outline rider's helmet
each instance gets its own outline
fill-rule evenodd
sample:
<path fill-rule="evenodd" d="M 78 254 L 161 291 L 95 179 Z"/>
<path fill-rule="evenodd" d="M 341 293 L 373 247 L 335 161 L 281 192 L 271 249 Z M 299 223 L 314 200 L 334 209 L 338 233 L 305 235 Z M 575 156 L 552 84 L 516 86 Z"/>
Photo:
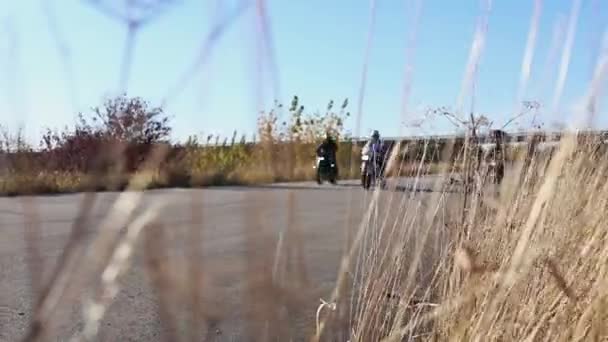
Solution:
<path fill-rule="evenodd" d="M 380 137 L 379 131 L 378 130 L 374 130 L 371 135 L 371 139 L 374 141 L 378 141 Z"/>
<path fill-rule="evenodd" d="M 335 142 L 335 140 L 331 131 L 327 130 L 329 131 L 326 131 L 326 134 L 325 141 L 329 143 L 334 142 Z"/>

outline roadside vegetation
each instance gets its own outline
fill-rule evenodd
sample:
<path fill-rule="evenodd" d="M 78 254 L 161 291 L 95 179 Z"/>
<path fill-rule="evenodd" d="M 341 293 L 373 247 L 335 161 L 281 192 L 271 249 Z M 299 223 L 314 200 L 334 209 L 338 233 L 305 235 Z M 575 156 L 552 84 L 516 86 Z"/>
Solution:
<path fill-rule="evenodd" d="M 26 141 L 21 132 L 2 131 L 0 150 L 1 165 L 0 193 L 8 195 L 58 193 L 91 190 L 123 190 L 132 174 L 145 171 L 152 178 L 147 187 L 192 187 L 237 184 L 251 184 L 301 180 L 312 180 L 315 148 L 329 130 L 340 142 L 339 165 L 346 170 L 351 157 L 352 144 L 344 129 L 344 125 L 350 114 L 346 110 L 348 100 L 344 100 L 337 112 L 331 100 L 324 113 L 307 113 L 296 95 L 288 108 L 277 102 L 273 109 L 259 114 L 257 134 L 247 137 L 236 132 L 228 138 L 215 135 L 192 136 L 181 142 L 172 142 L 170 117 L 161 108 L 152 106 L 142 98 L 122 96 L 106 100 L 101 106 L 93 108 L 91 113 L 80 113 L 75 125 L 58 129 L 48 128 L 37 147 Z M 142 163 L 153 150 L 164 150 L 162 160 L 151 169 Z"/>
<path fill-rule="evenodd" d="M 382 248 L 373 248 L 361 257 L 360 278 L 355 283 L 356 298 L 354 327 L 349 335 L 358 341 L 396 341 L 417 340 L 440 341 L 505 341 L 600 341 L 608 336 L 605 324 L 607 316 L 606 292 L 608 244 L 605 226 L 608 198 L 606 184 L 608 163 L 605 144 L 596 137 L 568 135 L 554 151 L 531 150 L 527 157 L 512 164 L 503 184 L 495 186 L 475 181 L 457 196 L 449 198 L 449 186 L 437 194 L 425 210 L 420 210 L 418 204 L 410 202 L 401 207 L 398 229 L 370 219 L 365 230 L 386 232 L 373 239 L 385 244 Z M 385 247 L 390 245 L 395 254 L 382 253 Z"/>
<path fill-rule="evenodd" d="M 314 180 L 314 160 L 316 147 L 329 131 L 339 141 L 338 162 L 341 179 L 355 179 L 359 177 L 360 150 L 364 141 L 355 142 L 344 127 L 350 116 L 347 99 L 338 104 L 330 100 L 324 111 L 308 112 L 297 96 L 293 97 L 288 107 L 276 101 L 270 110 L 259 113 L 256 134 L 248 137 L 235 131 L 229 138 L 216 135 L 194 135 L 181 142 L 172 141 L 171 116 L 142 98 L 122 96 L 107 99 L 101 106 L 92 108 L 91 113 L 80 113 L 75 123 L 62 129 L 47 128 L 37 146 L 26 140 L 21 131 L 11 132 L 0 126 L 0 195 L 46 194 L 88 191 L 114 191 L 124 189 L 132 176 L 138 172 L 145 172 L 150 178 L 146 188 L 222 186 Z M 398 159 L 404 163 L 388 171 L 388 176 L 415 176 L 418 172 L 419 161 L 422 157 L 427 165 L 425 172 L 436 173 L 445 165 L 445 152 L 450 143 L 430 140 L 422 140 L 401 144 Z M 163 159 L 152 168 L 144 165 L 144 161 L 153 150 L 163 150 Z M 458 141 L 452 151 L 458 150 L 464 141 Z M 448 109 L 441 109 L 443 117 L 449 115 Z M 452 153 L 447 162 L 456 158 L 456 153 Z"/>

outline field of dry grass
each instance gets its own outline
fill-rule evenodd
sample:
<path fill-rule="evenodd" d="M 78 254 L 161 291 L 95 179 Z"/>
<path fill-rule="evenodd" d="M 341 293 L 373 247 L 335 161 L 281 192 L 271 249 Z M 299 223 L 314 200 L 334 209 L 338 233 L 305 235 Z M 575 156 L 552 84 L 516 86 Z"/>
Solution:
<path fill-rule="evenodd" d="M 430 271 L 422 261 L 429 250 L 416 251 L 420 256 L 416 262 L 408 262 L 405 266 L 398 262 L 387 269 L 380 267 L 382 260 L 372 262 L 372 272 L 362 286 L 369 294 L 360 309 L 361 320 L 355 333 L 357 340 L 400 340 L 422 333 L 429 340 L 523 340 L 527 341 L 550 340 L 603 340 L 608 336 L 605 329 L 606 307 L 604 290 L 606 279 L 606 232 L 604 228 L 606 160 L 594 145 L 573 146 L 574 142 L 567 142 L 548 162 L 546 157 L 535 156 L 528 167 L 511 173 L 499 190 L 499 194 L 473 193 L 468 207 L 449 224 L 451 233 L 449 246 L 438 251 L 440 263 L 434 268 L 432 285 L 425 289 L 427 306 L 416 306 L 416 272 Z M 385 291 L 399 292 L 401 302 L 390 310 L 376 310 Z M 408 221 L 420 217 L 440 218 L 433 212 L 415 213 L 412 207 Z M 434 227 L 446 222 L 433 222 L 415 226 L 417 230 L 432 232 Z M 390 241 L 408 241 L 400 230 Z M 381 329 L 377 322 L 385 322 Z M 423 236 L 420 241 L 431 238 Z M 394 283 L 383 279 L 393 279 Z"/>

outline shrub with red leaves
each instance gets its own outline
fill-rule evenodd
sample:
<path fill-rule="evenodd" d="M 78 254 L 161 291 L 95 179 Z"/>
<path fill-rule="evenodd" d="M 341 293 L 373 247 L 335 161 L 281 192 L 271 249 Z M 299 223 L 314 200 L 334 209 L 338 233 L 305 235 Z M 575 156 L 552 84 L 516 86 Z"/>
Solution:
<path fill-rule="evenodd" d="M 47 130 L 42 139 L 41 144 L 44 156 L 45 169 L 69 171 L 90 172 L 95 170 L 104 172 L 117 167 L 132 171 L 137 168 L 151 148 L 155 144 L 167 143 L 171 132 L 168 118 L 160 107 L 150 107 L 146 101 L 139 97 L 129 98 L 124 95 L 115 98 L 107 99 L 101 107 L 95 107 L 91 116 L 87 119 L 81 112 L 74 127 L 58 131 Z"/>

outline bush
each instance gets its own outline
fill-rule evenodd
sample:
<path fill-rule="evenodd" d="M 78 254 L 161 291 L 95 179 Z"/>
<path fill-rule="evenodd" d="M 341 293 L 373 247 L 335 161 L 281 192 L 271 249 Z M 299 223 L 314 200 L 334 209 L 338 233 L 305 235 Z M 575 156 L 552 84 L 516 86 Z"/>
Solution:
<path fill-rule="evenodd" d="M 129 172 L 135 171 L 153 145 L 167 143 L 171 130 L 168 117 L 164 115 L 162 108 L 150 107 L 148 103 L 139 97 L 128 98 L 124 95 L 116 98 L 106 100 L 101 107 L 92 108 L 92 114 L 86 118 L 81 112 L 75 125 L 72 129 L 66 127 L 61 131 L 53 131 L 49 128 L 42 138 L 41 145 L 43 153 L 46 157 L 44 169 L 88 173 L 94 170 L 106 172 L 114 168 L 120 169 L 125 168 Z M 122 164 L 116 161 L 123 160 Z"/>

